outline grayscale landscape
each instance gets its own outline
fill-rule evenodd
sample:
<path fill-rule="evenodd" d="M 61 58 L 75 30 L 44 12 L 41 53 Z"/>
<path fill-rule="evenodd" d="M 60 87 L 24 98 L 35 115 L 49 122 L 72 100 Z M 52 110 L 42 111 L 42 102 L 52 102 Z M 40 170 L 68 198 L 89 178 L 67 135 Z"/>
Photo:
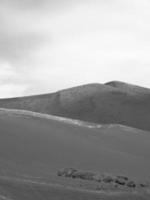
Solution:
<path fill-rule="evenodd" d="M 149 123 L 141 119 L 148 119 L 149 110 L 148 107 L 150 96 L 150 90 L 118 82 L 112 82 L 104 85 L 94 84 L 77 87 L 61 91 L 56 93 L 26 97 L 3 99 L 0 100 L 1 107 L 0 112 L 0 198 L 13 200 L 28 199 L 112 199 L 150 199 L 150 189 L 149 185 L 150 177 L 149 171 L 150 167 L 150 145 Z M 67 175 L 67 169 L 72 169 L 79 170 L 78 174 Z M 134 116 L 130 116 L 131 104 L 136 113 L 133 112 Z M 61 170 L 66 170 L 66 174 L 57 174 Z M 86 173 L 94 173 L 90 179 Z M 101 113 L 105 116 L 105 121 L 102 120 Z M 100 176 L 100 180 L 93 178 L 94 176 Z M 117 109 L 116 100 L 120 108 Z M 137 115 L 143 113 L 142 118 Z M 143 111 L 146 105 L 145 116 Z M 99 119 L 99 124 L 95 122 Z M 119 120 L 124 122 L 122 125 Z M 127 114 L 123 115 L 124 111 Z"/>
<path fill-rule="evenodd" d="M 150 0 L 0 0 L 0 200 L 150 200 Z"/>

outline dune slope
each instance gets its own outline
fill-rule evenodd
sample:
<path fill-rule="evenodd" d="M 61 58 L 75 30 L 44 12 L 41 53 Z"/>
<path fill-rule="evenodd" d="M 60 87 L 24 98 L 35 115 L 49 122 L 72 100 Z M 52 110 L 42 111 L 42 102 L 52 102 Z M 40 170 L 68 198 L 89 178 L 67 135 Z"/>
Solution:
<path fill-rule="evenodd" d="M 52 198 L 60 200 L 64 199 L 68 200 L 73 199 L 97 199 L 101 198 L 107 200 L 112 199 L 149 199 L 149 194 L 134 194 L 123 193 L 116 196 L 106 193 L 101 193 L 101 194 L 73 189 L 69 189 L 65 187 L 60 187 L 52 183 L 57 183 L 57 177 L 56 179 L 57 170 L 67 167 L 72 167 L 83 170 L 89 170 L 102 173 L 107 173 L 125 175 L 137 180 L 145 180 L 149 181 L 150 177 L 149 173 L 150 165 L 149 156 L 150 158 L 150 135 L 148 132 L 120 125 L 97 125 L 78 121 L 25 111 L 10 110 L 0 109 L 0 199 L 10 200 L 39 199 L 47 199 Z M 50 180 L 51 185 L 43 184 L 43 181 Z M 33 177 L 34 179 L 38 182 L 32 182 Z M 8 177 L 17 177 L 17 179 L 13 178 Z M 29 181 L 23 181 L 27 179 Z"/>
<path fill-rule="evenodd" d="M 145 130 L 150 130 L 150 90 L 141 87 L 135 86 L 120 82 L 115 81 L 104 84 L 92 84 L 80 86 L 60 91 L 55 93 L 49 94 L 24 97 L 8 99 L 0 99 L 0 107 L 7 108 L 19 109 L 28 110 L 60 116 L 76 119 L 92 122 L 99 123 L 105 123 L 107 124 L 112 123 L 116 124 L 121 124 Z"/>
<path fill-rule="evenodd" d="M 107 125 L 99 127 L 93 125 L 89 129 L 89 126 L 79 126 L 73 123 L 53 118 L 49 119 L 33 115 L 27 114 L 21 114 L 21 112 L 0 110 L 0 160 L 1 172 L 7 172 L 10 168 L 13 172 L 18 171 L 28 173 L 45 175 L 56 172 L 59 169 L 65 167 L 74 167 L 78 169 L 99 171 L 102 172 L 119 173 L 128 175 L 134 178 L 145 179 L 149 179 L 150 157 L 150 136 L 148 132 L 140 131 L 140 130 L 118 125 Z"/>
<path fill-rule="evenodd" d="M 37 183 L 33 183 L 21 181 L 9 180 L 3 178 L 1 179 L 0 180 L 0 199 L 3 200 L 51 200 L 49 199 L 56 200 L 101 200 L 99 199 L 108 200 L 149 200 L 149 195 L 143 194 L 130 193 L 118 194 L 105 193 L 88 191 L 77 190 L 72 188 L 73 189 L 70 189 L 59 186 Z"/>

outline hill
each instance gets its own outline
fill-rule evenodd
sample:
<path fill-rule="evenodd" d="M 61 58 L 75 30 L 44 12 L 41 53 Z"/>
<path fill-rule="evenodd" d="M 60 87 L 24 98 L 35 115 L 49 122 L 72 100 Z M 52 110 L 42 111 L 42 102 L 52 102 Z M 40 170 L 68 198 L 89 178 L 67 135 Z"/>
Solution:
<path fill-rule="evenodd" d="M 115 81 L 104 84 L 90 84 L 76 87 L 56 92 L 56 93 L 17 98 L 3 99 L 0 100 L 0 107 L 7 108 L 20 109 L 27 110 L 54 115 L 91 122 L 102 124 L 107 124 L 112 123 L 117 124 L 121 124 L 145 130 L 150 130 L 150 90 L 148 89 L 132 85 L 125 83 Z"/>
<path fill-rule="evenodd" d="M 150 180 L 149 170 L 150 168 L 150 145 L 150 136 L 148 132 L 120 125 L 100 125 L 94 124 L 62 118 L 26 111 L 22 111 L 2 109 L 0 111 L 0 199 L 11 199 L 15 200 L 26 199 L 48 199 L 51 197 L 58 199 L 86 199 L 97 199 L 100 197 L 104 199 L 147 199 L 145 198 L 141 198 L 135 194 L 123 194 L 123 196 L 108 196 L 108 192 L 100 194 L 92 193 L 87 193 L 81 190 L 76 190 L 76 185 L 68 180 L 61 180 L 56 177 L 57 170 L 67 167 L 74 167 L 83 170 L 90 170 L 95 172 L 125 175 L 138 181 L 141 180 Z M 65 184 L 65 187 L 59 187 L 59 185 Z M 72 189 L 66 189 L 72 184 Z M 79 185 L 83 184 L 79 181 Z"/>

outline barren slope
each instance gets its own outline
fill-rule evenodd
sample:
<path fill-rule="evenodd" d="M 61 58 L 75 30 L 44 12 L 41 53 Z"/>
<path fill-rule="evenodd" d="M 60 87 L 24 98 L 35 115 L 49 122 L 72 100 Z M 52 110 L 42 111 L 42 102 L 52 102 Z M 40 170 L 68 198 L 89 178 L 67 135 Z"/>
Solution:
<path fill-rule="evenodd" d="M 42 116 L 34 116 L 27 112 L 26 114 L 21 114 L 21 112 L 0 110 L 0 162 L 1 170 L 7 171 L 7 168 L 14 169 L 17 167 L 17 171 L 25 171 L 32 174 L 32 173 L 46 175 L 55 172 L 59 169 L 65 167 L 74 167 L 78 169 L 99 171 L 102 172 L 122 173 L 130 176 L 134 178 L 140 178 L 149 179 L 150 177 L 149 173 L 150 165 L 150 133 L 118 125 L 108 125 L 100 127 L 94 126 L 81 126 L 68 122 L 53 118 L 47 119 Z M 7 167 L 3 168 L 3 165 Z"/>
<path fill-rule="evenodd" d="M 0 200 L 149 200 L 149 196 L 148 194 L 128 193 L 122 193 L 114 194 L 107 192 L 105 193 L 101 192 L 97 192 L 80 190 L 73 188 L 67 188 L 59 186 L 44 184 L 40 183 L 25 182 L 20 180 L 16 181 L 12 179 L 9 180 L 1 177 L 0 182 Z"/>
<path fill-rule="evenodd" d="M 108 193 L 96 193 L 77 190 L 75 188 L 69 189 L 65 187 L 59 187 L 57 184 L 57 179 L 56 174 L 59 169 L 66 167 L 72 167 L 83 170 L 88 170 L 116 174 L 125 175 L 137 180 L 149 180 L 150 176 L 149 172 L 150 166 L 150 145 L 150 134 L 147 132 L 120 125 L 103 125 L 103 126 L 77 121 L 73 121 L 66 119 L 25 111 L 7 110 L 1 109 L 0 112 L 0 199 L 10 200 L 51 199 L 51 198 L 60 200 L 81 199 L 104 199 L 108 200 L 119 199 L 149 199 L 149 195 L 135 194 L 122 194 L 115 196 Z M 52 184 L 48 185 L 44 183 L 48 179 Z M 10 178 L 8 177 L 17 177 L 17 179 Z M 66 184 L 70 185 L 69 180 Z"/>
<path fill-rule="evenodd" d="M 91 84 L 68 89 L 51 94 L 40 95 L 27 97 L 7 99 L 0 99 L 0 107 L 21 109 L 34 111 L 72 118 L 92 122 L 109 124 L 110 123 L 121 124 L 146 130 L 150 130 L 150 90 L 144 88 L 131 85 L 125 83 L 117 82 L 112 82 L 105 84 Z"/>

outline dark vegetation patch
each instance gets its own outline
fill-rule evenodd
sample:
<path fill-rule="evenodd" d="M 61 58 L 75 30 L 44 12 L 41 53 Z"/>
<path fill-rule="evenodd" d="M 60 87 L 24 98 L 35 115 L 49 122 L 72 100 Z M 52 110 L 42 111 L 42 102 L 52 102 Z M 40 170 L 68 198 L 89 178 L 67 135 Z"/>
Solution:
<path fill-rule="evenodd" d="M 144 183 L 138 183 L 134 181 L 129 179 L 128 177 L 124 176 L 115 176 L 108 174 L 101 174 L 93 172 L 83 171 L 78 170 L 73 168 L 63 168 L 65 169 L 58 170 L 57 175 L 61 177 L 66 177 L 74 179 L 79 179 L 88 181 L 92 181 L 97 182 L 103 184 L 111 184 L 115 186 L 113 187 L 117 187 L 122 186 L 128 188 L 134 189 L 138 187 L 139 188 L 147 188 L 148 186 L 148 184 Z"/>

